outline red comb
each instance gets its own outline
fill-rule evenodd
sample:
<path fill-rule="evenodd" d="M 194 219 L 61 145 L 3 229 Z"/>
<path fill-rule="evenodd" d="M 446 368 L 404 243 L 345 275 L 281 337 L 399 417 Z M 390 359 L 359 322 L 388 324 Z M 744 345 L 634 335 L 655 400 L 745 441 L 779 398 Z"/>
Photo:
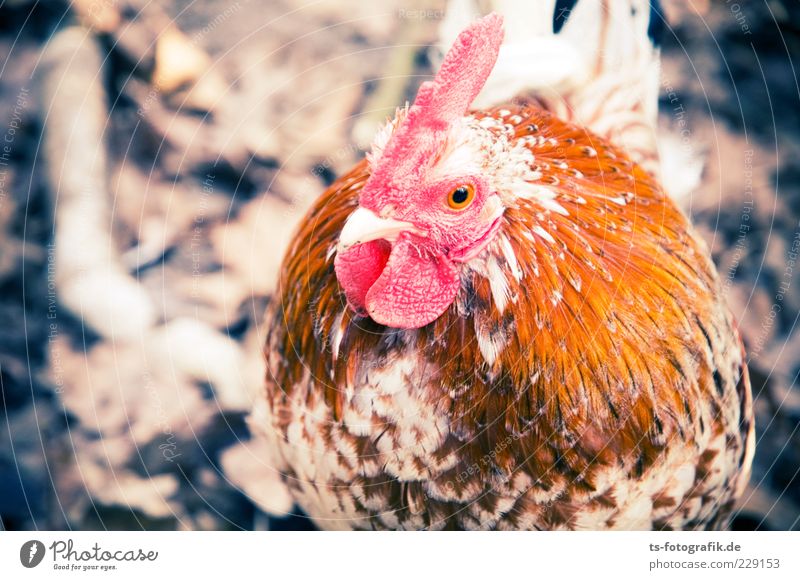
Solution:
<path fill-rule="evenodd" d="M 453 46 L 448 52 L 434 80 L 425 82 L 421 85 L 414 103 L 388 142 L 378 163 L 378 167 L 367 182 L 362 193 L 362 203 L 373 193 L 403 190 L 405 181 L 416 179 L 425 166 L 421 162 L 440 145 L 448 126 L 466 114 L 471 104 L 484 85 L 495 64 L 503 37 L 503 19 L 499 14 L 492 13 L 476 21 L 460 33 Z"/>
<path fill-rule="evenodd" d="M 414 104 L 421 109 L 420 115 L 429 122 L 451 122 L 464 115 L 484 85 L 495 64 L 503 37 L 503 20 L 500 15 L 493 13 L 475 22 L 459 34 L 454 44 L 445 57 L 438 73 L 433 81 L 424 83 L 419 92 Z"/>

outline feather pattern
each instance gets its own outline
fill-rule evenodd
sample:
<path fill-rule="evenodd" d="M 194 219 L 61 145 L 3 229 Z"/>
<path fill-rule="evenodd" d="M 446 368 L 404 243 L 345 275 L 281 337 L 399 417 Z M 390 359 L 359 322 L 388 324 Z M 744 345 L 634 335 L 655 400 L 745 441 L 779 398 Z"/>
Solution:
<path fill-rule="evenodd" d="M 266 392 L 258 412 L 258 426 L 275 443 L 284 477 L 300 505 L 321 527 L 333 529 L 684 529 L 723 527 L 748 477 L 754 441 L 749 381 L 736 326 L 720 297 L 720 285 L 707 251 L 686 219 L 649 174 L 616 145 L 528 103 L 472 113 L 476 124 L 503 127 L 511 146 L 526 149 L 527 171 L 516 175 L 497 234 L 482 253 L 460 266 L 460 289 L 454 303 L 430 325 L 410 330 L 390 329 L 353 313 L 344 302 L 329 253 L 371 174 L 366 160 L 330 187 L 308 214 L 287 253 L 278 296 L 268 312 Z"/>

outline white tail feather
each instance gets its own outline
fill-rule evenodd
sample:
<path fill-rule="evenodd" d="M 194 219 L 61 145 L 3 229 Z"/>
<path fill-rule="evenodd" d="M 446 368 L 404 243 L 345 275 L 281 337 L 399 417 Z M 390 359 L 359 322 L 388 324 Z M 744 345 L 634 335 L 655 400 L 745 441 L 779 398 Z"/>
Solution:
<path fill-rule="evenodd" d="M 626 149 L 635 160 L 656 175 L 660 174 L 656 136 L 659 84 L 659 51 L 648 35 L 651 19 L 661 17 L 651 9 L 649 0 L 580 0 L 567 12 L 555 14 L 556 10 L 563 10 L 555 0 L 491 0 L 491 9 L 505 16 L 506 39 L 493 72 L 475 103 L 475 107 L 487 107 L 501 104 L 519 96 L 532 97 L 563 118 L 579 123 Z M 448 46 L 465 23 L 480 15 L 473 0 L 451 0 L 440 30 L 441 45 Z M 554 16 L 565 23 L 558 33 L 554 33 Z"/>

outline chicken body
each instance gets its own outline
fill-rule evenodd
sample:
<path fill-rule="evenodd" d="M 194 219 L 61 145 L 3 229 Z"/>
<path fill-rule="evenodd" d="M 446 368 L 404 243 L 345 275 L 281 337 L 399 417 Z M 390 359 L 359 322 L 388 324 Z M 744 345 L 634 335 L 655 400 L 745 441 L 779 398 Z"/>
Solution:
<path fill-rule="evenodd" d="M 747 481 L 754 443 L 750 388 L 740 340 L 707 251 L 683 215 L 647 173 L 631 162 L 622 150 L 531 105 L 473 113 L 487 128 L 531 149 L 537 181 L 553 189 L 566 212 L 546 211 L 523 197 L 507 209 L 497 235 L 482 254 L 462 266 L 459 296 L 443 315 L 423 328 L 405 330 L 385 327 L 348 309 L 336 278 L 333 258 L 340 232 L 356 206 L 370 169 L 363 162 L 330 187 L 307 216 L 287 255 L 281 279 L 281 292 L 268 315 L 266 398 L 253 418 L 276 448 L 276 460 L 298 504 L 323 529 L 697 529 L 723 527 Z"/>
<path fill-rule="evenodd" d="M 424 82 L 413 105 L 402 110 L 377 136 L 368 157 L 330 187 L 306 216 L 285 257 L 278 294 L 267 313 L 266 391 L 251 420 L 271 442 L 274 462 L 301 508 L 323 529 L 695 529 L 724 527 L 748 479 L 754 444 L 751 392 L 741 342 L 706 247 L 651 174 L 632 161 L 622 148 L 527 101 L 472 113 L 468 109 L 493 69 L 503 37 L 502 18 L 493 14 L 471 24 L 457 38 L 434 81 Z"/>

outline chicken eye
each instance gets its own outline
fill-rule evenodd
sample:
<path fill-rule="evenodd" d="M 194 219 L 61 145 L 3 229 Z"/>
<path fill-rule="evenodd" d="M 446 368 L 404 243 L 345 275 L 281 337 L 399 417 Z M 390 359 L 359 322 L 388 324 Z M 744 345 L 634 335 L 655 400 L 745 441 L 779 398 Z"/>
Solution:
<path fill-rule="evenodd" d="M 475 193 L 474 185 L 468 184 L 466 185 L 461 185 L 450 192 L 447 199 L 449 207 L 453 209 L 460 210 L 464 209 L 470 205 L 474 199 Z"/>

